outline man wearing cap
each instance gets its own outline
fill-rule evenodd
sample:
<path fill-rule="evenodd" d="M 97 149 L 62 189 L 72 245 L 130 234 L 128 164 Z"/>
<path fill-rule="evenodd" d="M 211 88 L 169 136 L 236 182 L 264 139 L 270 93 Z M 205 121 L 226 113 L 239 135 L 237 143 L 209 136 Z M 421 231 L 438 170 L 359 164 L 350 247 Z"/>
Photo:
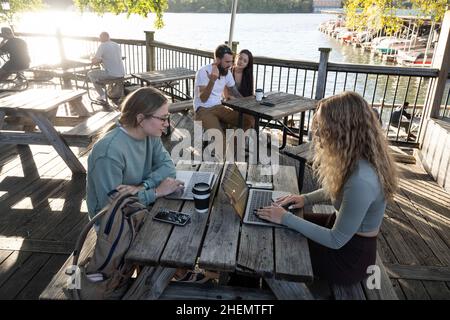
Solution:
<path fill-rule="evenodd" d="M 89 79 L 91 80 L 99 96 L 97 100 L 104 101 L 106 97 L 105 94 L 104 87 L 97 82 L 100 81 L 124 77 L 125 73 L 122 58 L 120 46 L 116 43 L 110 40 L 110 35 L 106 32 L 102 32 L 99 37 L 101 43 L 95 55 L 91 60 L 92 64 L 101 64 L 103 68 L 102 70 L 91 70 L 88 74 Z"/>
<path fill-rule="evenodd" d="M 0 54 L 5 54 L 5 53 L 9 55 L 9 59 L 0 69 L 0 80 L 5 80 L 13 73 L 24 70 L 29 68 L 30 63 L 30 59 L 27 45 L 25 41 L 16 37 L 11 29 L 7 27 L 2 27 L 0 37 L 4 38 L 0 45 Z"/>

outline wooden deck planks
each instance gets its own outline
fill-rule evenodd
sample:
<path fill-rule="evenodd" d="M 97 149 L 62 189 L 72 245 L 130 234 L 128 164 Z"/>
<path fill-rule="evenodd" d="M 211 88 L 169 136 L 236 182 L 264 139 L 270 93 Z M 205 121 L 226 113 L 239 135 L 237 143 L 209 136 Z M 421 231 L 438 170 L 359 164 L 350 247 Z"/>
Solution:
<path fill-rule="evenodd" d="M 388 271 L 390 264 L 403 266 L 400 268 L 420 268 L 413 272 L 407 272 L 391 280 L 398 296 L 407 299 L 449 299 L 449 285 L 433 273 L 427 275 L 435 281 L 430 281 L 424 273 L 416 274 L 423 267 L 437 268 L 432 271 L 448 267 L 446 259 L 441 253 L 448 244 L 448 229 L 450 225 L 449 196 L 417 165 L 402 165 L 401 167 L 405 174 L 401 182 L 402 191 L 398 196 L 397 202 L 390 205 L 386 213 L 379 241 L 379 251 Z M 37 205 L 25 210 L 15 209 L 14 214 L 7 210 L 2 210 L 0 221 L 11 222 L 13 226 L 8 231 L 13 235 L 18 232 L 22 233 L 29 227 L 20 227 L 20 221 L 27 221 L 24 226 L 33 226 L 32 219 L 43 219 L 48 214 L 53 216 L 49 228 L 36 227 L 36 239 L 40 238 L 47 241 L 63 241 L 64 233 L 70 233 L 70 239 L 76 237 L 83 224 L 87 213 L 82 212 L 77 216 L 71 216 L 80 204 L 81 195 L 76 201 L 69 202 L 69 208 L 61 211 L 40 211 L 45 205 L 44 198 L 49 195 L 66 198 L 65 191 L 69 188 L 66 182 L 60 189 L 51 191 L 50 184 L 47 189 L 42 189 L 42 184 L 37 184 L 39 177 L 50 180 L 70 178 L 70 171 L 51 148 L 32 146 L 31 151 L 24 151 L 22 146 L 0 146 L 0 192 L 5 191 L 2 185 L 8 188 L 9 194 L 0 194 L 0 207 L 6 203 L 10 206 L 25 196 L 35 195 Z M 13 288 L 5 297 L 36 299 L 38 292 L 51 277 L 47 267 L 55 271 L 68 256 L 62 254 L 41 258 L 48 254 L 5 250 L 0 250 L 0 290 L 12 287 L 11 282 L 22 274 L 24 277 L 18 288 Z M 28 180 L 23 178 L 21 183 L 17 184 L 18 180 L 10 178 L 23 176 L 22 162 L 29 163 L 32 157 L 37 164 L 27 166 L 26 170 L 32 178 Z M 213 247 L 215 242 L 227 240 L 215 238 L 203 243 Z M 73 189 L 72 195 L 78 194 L 84 188 L 82 183 L 79 189 Z M 193 122 L 179 116 L 177 125 L 184 119 L 185 124 Z M 215 223 L 227 223 L 223 220 L 209 220 Z M 22 152 L 20 159 L 17 154 L 18 150 Z M 56 168 L 61 168 L 58 173 L 54 172 Z M 438 244 L 434 239 L 439 236 Z M 20 271 L 24 265 L 26 271 Z M 27 263 L 34 267 L 27 268 Z M 36 221 L 35 226 L 41 225 Z M 0 230 L 0 237 L 4 235 Z M 425 234 L 419 235 L 424 230 Z"/>

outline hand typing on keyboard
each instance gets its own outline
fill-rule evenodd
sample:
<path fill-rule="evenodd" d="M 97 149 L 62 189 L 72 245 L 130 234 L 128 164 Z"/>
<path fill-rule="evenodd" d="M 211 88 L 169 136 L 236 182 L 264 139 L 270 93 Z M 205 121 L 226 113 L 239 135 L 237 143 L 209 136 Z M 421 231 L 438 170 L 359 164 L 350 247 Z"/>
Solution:
<path fill-rule="evenodd" d="M 281 224 L 283 215 L 286 214 L 286 210 L 282 207 L 275 203 L 271 205 L 273 206 L 269 206 L 259 209 L 257 212 L 258 217 L 265 220 L 279 224 Z"/>

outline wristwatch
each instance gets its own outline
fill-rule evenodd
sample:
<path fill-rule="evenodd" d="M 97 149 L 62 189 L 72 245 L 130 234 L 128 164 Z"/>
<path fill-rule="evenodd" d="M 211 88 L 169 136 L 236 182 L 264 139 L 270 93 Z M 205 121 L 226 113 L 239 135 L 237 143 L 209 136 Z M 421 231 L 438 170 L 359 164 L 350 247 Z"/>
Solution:
<path fill-rule="evenodd" d="M 143 187 L 144 185 L 145 190 L 149 190 L 150 188 L 150 184 L 149 186 L 148 182 L 144 181 L 143 183 L 142 181 Z"/>

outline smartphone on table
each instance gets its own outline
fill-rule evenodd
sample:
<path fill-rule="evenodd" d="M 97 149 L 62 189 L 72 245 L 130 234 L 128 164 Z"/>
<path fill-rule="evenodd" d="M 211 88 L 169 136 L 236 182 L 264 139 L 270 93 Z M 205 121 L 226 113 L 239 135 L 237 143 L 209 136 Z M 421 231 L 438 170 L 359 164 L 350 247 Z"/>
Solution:
<path fill-rule="evenodd" d="M 191 218 L 189 214 L 184 213 L 172 210 L 164 209 L 160 209 L 157 214 L 152 218 L 155 220 L 182 226 L 186 225 L 190 219 Z"/>

